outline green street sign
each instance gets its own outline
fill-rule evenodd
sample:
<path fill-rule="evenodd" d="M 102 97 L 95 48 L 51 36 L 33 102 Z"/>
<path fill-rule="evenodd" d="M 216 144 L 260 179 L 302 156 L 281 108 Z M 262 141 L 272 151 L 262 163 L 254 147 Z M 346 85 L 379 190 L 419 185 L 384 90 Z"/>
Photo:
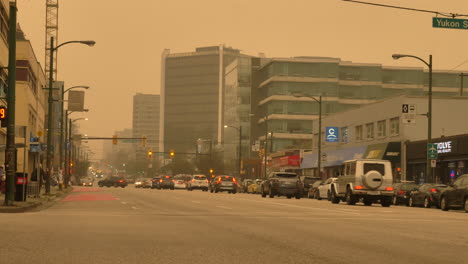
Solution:
<path fill-rule="evenodd" d="M 466 19 L 459 19 L 447 18 L 433 17 L 433 27 L 436 28 L 440 28 L 459 29 L 468 29 L 468 20 Z"/>
<path fill-rule="evenodd" d="M 427 157 L 430 159 L 437 159 L 438 155 L 438 149 L 437 144 L 429 143 L 427 145 Z"/>

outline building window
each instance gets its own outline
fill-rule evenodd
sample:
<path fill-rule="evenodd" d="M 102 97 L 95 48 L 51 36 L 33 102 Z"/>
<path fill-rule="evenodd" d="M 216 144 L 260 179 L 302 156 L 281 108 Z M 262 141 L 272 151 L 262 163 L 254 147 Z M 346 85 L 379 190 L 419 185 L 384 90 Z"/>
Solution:
<path fill-rule="evenodd" d="M 377 124 L 378 129 L 377 132 L 377 137 L 382 138 L 382 137 L 386 137 L 386 120 L 380 120 L 382 121 L 378 121 Z"/>
<path fill-rule="evenodd" d="M 348 138 L 349 132 L 348 127 L 342 127 L 341 129 L 340 127 L 341 135 L 341 141 L 344 142 L 348 142 Z"/>
<path fill-rule="evenodd" d="M 368 123 L 370 124 L 366 124 L 366 139 L 373 139 L 374 137 L 374 123 Z"/>
<path fill-rule="evenodd" d="M 362 125 L 357 126 L 355 128 L 356 136 L 356 140 L 358 141 L 363 139 L 363 129 Z"/>
<path fill-rule="evenodd" d="M 394 118 L 390 119 L 390 135 L 392 136 L 399 135 L 399 117 Z"/>

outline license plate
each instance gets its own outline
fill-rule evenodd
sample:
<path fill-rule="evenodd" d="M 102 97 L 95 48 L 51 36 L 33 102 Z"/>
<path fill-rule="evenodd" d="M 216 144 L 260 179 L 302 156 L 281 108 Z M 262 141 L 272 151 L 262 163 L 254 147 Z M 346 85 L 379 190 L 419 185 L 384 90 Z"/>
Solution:
<path fill-rule="evenodd" d="M 225 186 L 232 185 L 230 183 L 221 183 L 221 185 Z"/>
<path fill-rule="evenodd" d="M 378 195 L 381 193 L 378 191 L 368 191 L 367 194 L 372 195 Z"/>

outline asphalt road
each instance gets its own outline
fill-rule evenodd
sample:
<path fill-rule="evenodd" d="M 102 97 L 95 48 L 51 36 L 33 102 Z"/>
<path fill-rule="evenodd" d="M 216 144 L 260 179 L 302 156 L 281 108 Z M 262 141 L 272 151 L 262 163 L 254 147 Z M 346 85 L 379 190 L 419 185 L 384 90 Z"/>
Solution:
<path fill-rule="evenodd" d="M 262 198 L 258 195 L 246 194 L 209 193 L 200 191 L 135 189 L 131 186 L 126 188 L 84 188 L 76 187 L 74 192 L 49 208 L 36 212 L 0 215 L 0 263 L 98 263 L 191 263 L 362 263 L 468 263 L 468 214 L 458 211 L 443 212 L 437 209 L 411 208 L 400 206 L 385 208 L 377 205 L 366 207 L 360 204 L 352 206 L 308 199 Z"/>

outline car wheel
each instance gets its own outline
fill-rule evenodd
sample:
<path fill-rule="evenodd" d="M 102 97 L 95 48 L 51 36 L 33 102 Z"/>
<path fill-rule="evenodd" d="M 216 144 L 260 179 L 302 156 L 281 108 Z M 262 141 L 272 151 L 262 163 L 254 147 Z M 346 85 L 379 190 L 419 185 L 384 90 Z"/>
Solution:
<path fill-rule="evenodd" d="M 230 193 L 235 194 L 236 194 L 236 191 L 233 191 Z"/>
<path fill-rule="evenodd" d="M 265 198 L 267 195 L 264 191 L 263 186 L 261 189 L 261 197 Z"/>
<path fill-rule="evenodd" d="M 293 197 L 291 195 L 287 195 L 287 199 L 291 199 Z"/>
<path fill-rule="evenodd" d="M 415 207 L 414 200 L 413 202 L 413 197 L 411 196 L 408 201 L 407 206 L 411 207 Z"/>
<path fill-rule="evenodd" d="M 364 205 L 367 206 L 371 206 L 372 204 L 372 200 L 368 198 L 364 198 L 363 201 Z"/>
<path fill-rule="evenodd" d="M 121 186 L 121 188 L 124 188 L 126 186 Z"/>
<path fill-rule="evenodd" d="M 172 187 L 169 189 L 173 190 L 176 188 Z"/>
<path fill-rule="evenodd" d="M 307 193 L 307 198 L 310 199 L 312 199 L 314 197 L 310 195 L 310 192 Z"/>
<path fill-rule="evenodd" d="M 331 192 L 329 191 L 327 191 L 327 200 L 330 201 L 331 201 Z"/>
<path fill-rule="evenodd" d="M 392 204 L 394 205 L 398 205 L 398 200 L 396 196 L 393 196 L 392 200 Z"/>
<path fill-rule="evenodd" d="M 314 194 L 316 199 L 318 200 L 322 200 L 322 198 L 320 196 L 320 192 L 317 190 Z"/>
<path fill-rule="evenodd" d="M 357 201 L 355 200 L 357 200 L 354 194 L 352 194 L 352 192 L 350 188 L 348 187 L 346 195 L 346 203 L 349 205 L 355 205 Z"/>
<path fill-rule="evenodd" d="M 425 197 L 424 202 L 424 207 L 427 208 L 431 208 L 432 205 L 431 202 L 428 197 Z"/>
<path fill-rule="evenodd" d="M 468 197 L 465 197 L 464 204 L 464 209 L 467 214 L 468 212 Z"/>
<path fill-rule="evenodd" d="M 381 199 L 381 206 L 384 207 L 390 207 L 390 206 L 392 203 L 392 199 L 389 197 L 384 197 L 382 198 Z"/>
<path fill-rule="evenodd" d="M 269 198 L 274 198 L 274 194 L 272 190 L 272 188 L 270 188 L 269 193 Z"/>
<path fill-rule="evenodd" d="M 213 191 L 216 193 L 220 192 L 216 189 Z"/>
<path fill-rule="evenodd" d="M 441 210 L 446 211 L 450 210 L 449 209 L 447 202 L 447 198 L 445 196 L 441 198 L 440 204 Z"/>
<path fill-rule="evenodd" d="M 301 199 L 302 195 L 299 193 L 295 195 L 296 200 L 297 199 Z"/>
<path fill-rule="evenodd" d="M 340 201 L 339 197 L 336 196 L 336 193 L 334 189 L 332 189 L 330 199 L 333 204 L 338 204 Z"/>

